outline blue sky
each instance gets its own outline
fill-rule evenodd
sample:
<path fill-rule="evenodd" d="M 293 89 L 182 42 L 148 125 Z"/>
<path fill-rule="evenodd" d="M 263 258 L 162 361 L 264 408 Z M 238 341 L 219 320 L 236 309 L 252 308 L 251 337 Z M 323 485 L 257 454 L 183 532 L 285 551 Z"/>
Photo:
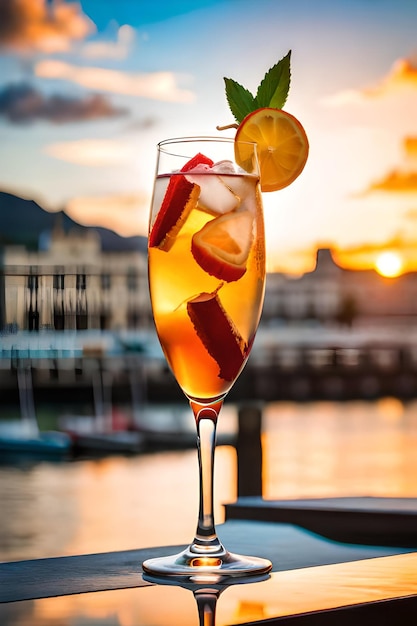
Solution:
<path fill-rule="evenodd" d="M 417 3 L 413 0 L 315 0 L 234 0 L 171 2 L 83 0 L 79 3 L 36 0 L 6 0 L 4 5 L 19 18 L 9 22 L 0 10 L 0 189 L 38 200 L 48 210 L 66 209 L 74 218 L 85 223 L 108 225 L 122 234 L 145 234 L 155 161 L 155 143 L 171 135 L 217 134 L 216 125 L 233 122 L 225 97 L 223 76 L 232 77 L 254 92 L 268 68 L 292 49 L 292 84 L 285 109 L 300 118 L 310 138 L 310 159 L 301 177 L 286 190 L 264 195 L 270 267 L 291 268 L 313 257 L 317 245 L 336 245 L 358 256 L 361 248 L 380 250 L 396 246 L 406 256 L 415 248 L 417 217 L 417 187 L 412 174 L 417 171 L 417 124 Z"/>

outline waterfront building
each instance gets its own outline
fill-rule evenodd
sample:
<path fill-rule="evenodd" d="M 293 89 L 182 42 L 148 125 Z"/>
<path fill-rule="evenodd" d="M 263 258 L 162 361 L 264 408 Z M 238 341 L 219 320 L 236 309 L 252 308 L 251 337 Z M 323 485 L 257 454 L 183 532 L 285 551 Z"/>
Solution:
<path fill-rule="evenodd" d="M 103 398 L 105 381 L 110 381 L 113 395 L 129 402 L 141 385 L 146 360 L 146 398 L 177 400 L 179 390 L 168 370 L 154 332 L 148 289 L 146 249 L 110 251 L 103 248 L 99 234 L 93 228 L 64 232 L 58 223 L 36 251 L 15 245 L 5 246 L 0 257 L 0 388 L 3 398 L 12 397 L 16 388 L 16 372 L 30 375 L 30 387 L 51 398 L 55 389 L 57 400 L 87 401 L 99 379 Z M 337 265 L 330 250 L 318 250 L 315 270 L 295 279 L 279 273 L 268 275 L 262 323 L 249 364 L 230 395 L 255 398 L 374 397 L 384 393 L 413 398 L 417 385 L 417 333 L 411 331 L 417 312 L 417 272 L 391 279 L 383 278 L 374 271 L 352 271 Z M 396 323 L 400 333 L 392 332 Z"/>
<path fill-rule="evenodd" d="M 354 271 L 340 267 L 335 261 L 331 251 L 326 248 L 317 251 L 317 262 L 314 270 L 296 278 L 291 278 L 279 273 L 268 275 L 263 320 L 265 322 L 278 319 L 285 321 L 301 321 L 314 320 L 326 324 L 340 324 L 350 326 L 359 321 L 389 324 L 400 322 L 412 323 L 417 314 L 417 273 L 412 272 L 393 278 L 383 277 L 373 270 Z"/>
<path fill-rule="evenodd" d="M 76 229 L 65 232 L 58 223 L 48 237 L 48 241 L 34 251 L 15 245 L 5 246 L 2 255 L 2 271 L 0 287 L 0 326 L 4 329 L 14 329 L 31 331 L 46 330 L 94 330 L 147 329 L 151 324 L 151 313 L 148 292 L 146 254 L 139 250 L 103 251 L 99 234 L 93 229 Z"/>
<path fill-rule="evenodd" d="M 139 250 L 106 251 L 102 249 L 100 235 L 93 229 L 76 229 L 65 232 L 58 222 L 35 252 L 18 245 L 4 246 L 0 260 L 0 328 L 4 330 L 93 330 L 112 331 L 153 329 L 153 324 L 148 289 L 146 252 Z M 280 273 L 268 274 L 262 324 L 269 324 L 278 320 L 284 322 L 315 322 L 351 326 L 360 321 L 392 323 L 399 321 L 411 323 L 417 316 L 417 273 L 413 272 L 394 278 L 384 278 L 373 270 L 355 271 L 343 268 L 336 263 L 330 250 L 322 249 L 317 252 L 316 269 L 295 278 Z"/>

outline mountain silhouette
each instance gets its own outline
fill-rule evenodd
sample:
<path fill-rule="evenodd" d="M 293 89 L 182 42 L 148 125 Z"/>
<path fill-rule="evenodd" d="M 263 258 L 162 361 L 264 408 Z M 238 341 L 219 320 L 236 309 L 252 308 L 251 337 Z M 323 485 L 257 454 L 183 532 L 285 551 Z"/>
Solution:
<path fill-rule="evenodd" d="M 63 211 L 52 213 L 45 210 L 36 202 L 5 192 L 0 192 L 0 247 L 7 245 L 23 245 L 30 250 L 38 250 L 41 235 L 51 231 L 58 223 L 65 232 L 75 229 L 82 231 L 93 230 L 99 234 L 103 251 L 130 251 L 137 250 L 145 252 L 147 245 L 146 237 L 136 236 L 123 238 L 113 231 L 102 227 L 87 227 L 76 222 Z"/>

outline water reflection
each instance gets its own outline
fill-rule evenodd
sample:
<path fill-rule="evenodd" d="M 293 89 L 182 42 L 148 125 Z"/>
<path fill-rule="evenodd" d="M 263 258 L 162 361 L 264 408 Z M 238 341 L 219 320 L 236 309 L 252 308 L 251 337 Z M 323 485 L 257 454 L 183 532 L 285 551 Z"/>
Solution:
<path fill-rule="evenodd" d="M 197 463 L 195 449 L 127 457 L 119 456 L 60 464 L 38 463 L 28 467 L 0 467 L 0 560 L 13 560 L 59 556 L 129 549 L 160 545 L 176 545 L 188 543 L 189 537 L 194 531 L 198 504 Z M 226 446 L 218 449 L 215 483 L 216 495 L 216 516 L 220 523 L 224 518 L 222 503 L 236 499 L 236 461 L 234 448 Z M 167 515 L 170 520 L 169 526 L 164 521 Z"/>
<path fill-rule="evenodd" d="M 56 464 L 43 462 L 29 465 L 0 467 L 0 560 L 16 560 L 140 548 L 161 545 L 186 545 L 194 532 L 198 503 L 198 478 L 196 452 L 191 450 L 143 454 L 131 457 L 115 456 L 99 459 Z M 321 403 L 285 403 L 269 404 L 264 407 L 263 460 L 263 490 L 266 498 L 289 498 L 361 495 L 417 497 L 417 402 L 404 404 L 395 399 L 386 398 L 377 402 Z M 229 446 L 220 446 L 216 454 L 215 477 L 215 516 L 218 523 L 224 520 L 223 504 L 236 500 L 236 450 Z M 167 516 L 170 521 L 169 527 L 164 522 Z"/>
<path fill-rule="evenodd" d="M 0 468 L 0 559 L 9 560 L 110 551 L 158 545 L 186 544 L 195 529 L 197 479 L 195 450 L 130 457 L 111 457 L 99 460 L 60 464 L 40 463 L 29 466 Z M 372 495 L 417 496 L 417 454 L 417 402 L 404 404 L 395 399 L 387 398 L 374 403 L 320 403 L 302 404 L 284 403 L 264 406 L 264 492 L 268 498 L 337 495 Z M 78 626 L 84 624 L 112 626 L 167 626 L 181 622 L 182 626 L 196 626 L 198 620 L 194 598 L 186 589 L 153 587 L 1 605 L 0 623 L 9 626 Z M 342 602 L 345 598 L 340 590 L 331 591 L 335 578 L 335 571 L 326 580 L 318 576 L 326 571 L 323 567 L 312 582 L 290 572 L 272 589 L 270 582 L 245 587 L 244 593 L 237 588 L 223 593 L 217 605 L 216 626 L 266 618 L 281 611 L 313 610 L 316 602 L 325 602 L 319 586 L 326 590 L 327 601 Z M 236 457 L 233 447 L 220 447 L 216 459 L 216 518 L 222 520 L 222 503 L 233 501 L 236 496 Z M 406 591 L 406 580 L 399 579 L 397 593 Z M 417 580 L 416 567 L 409 569 L 409 581 Z M 162 521 L 167 514 L 172 523 L 167 530 Z M 369 575 L 362 572 L 356 575 L 358 580 L 369 580 Z M 303 590 L 301 603 L 299 589 Z"/>
<path fill-rule="evenodd" d="M 357 401 L 344 403 L 322 402 L 299 404 L 288 402 L 265 405 L 263 446 L 264 456 L 264 497 L 269 498 L 285 498 L 360 495 L 411 497 L 417 496 L 417 485 L 415 479 L 417 467 L 417 401 L 404 403 L 395 398 L 383 398 L 374 402 Z"/>

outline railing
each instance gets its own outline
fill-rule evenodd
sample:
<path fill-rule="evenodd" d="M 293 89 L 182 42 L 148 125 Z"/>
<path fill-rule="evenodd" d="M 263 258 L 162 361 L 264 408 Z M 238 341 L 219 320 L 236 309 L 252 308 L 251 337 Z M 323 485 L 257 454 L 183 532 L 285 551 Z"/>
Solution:
<path fill-rule="evenodd" d="M 272 346 L 248 362 L 247 367 L 231 394 L 239 398 L 243 392 L 246 398 L 262 399 L 266 401 L 279 400 L 289 400 L 302 401 L 319 399 L 324 400 L 372 399 L 388 395 L 406 399 L 414 398 L 417 394 L 417 346 L 410 342 L 387 343 L 367 343 L 357 347 L 314 345 L 296 345 Z"/>
<path fill-rule="evenodd" d="M 321 399 L 325 400 L 372 399 L 388 395 L 404 399 L 414 398 L 417 394 L 417 348 L 413 345 L 395 345 L 387 343 L 356 348 L 309 346 L 286 346 L 258 354 L 256 350 L 228 396 L 233 400 L 256 400 L 271 401 L 288 400 L 301 401 Z M 33 384 L 40 394 L 60 391 L 63 395 L 90 386 L 97 370 L 113 372 L 113 390 L 122 397 L 127 398 L 131 383 L 129 372 L 144 368 L 146 379 L 146 394 L 149 401 L 168 402 L 177 401 L 182 397 L 156 343 L 150 342 L 149 354 L 146 340 L 142 341 L 137 334 L 137 345 L 119 340 L 116 334 L 80 332 L 68 335 L 51 332 L 41 336 L 36 334 L 2 337 L 0 341 L 0 386 L 5 393 L 16 385 L 14 371 L 22 367 L 28 368 L 32 371 Z"/>

